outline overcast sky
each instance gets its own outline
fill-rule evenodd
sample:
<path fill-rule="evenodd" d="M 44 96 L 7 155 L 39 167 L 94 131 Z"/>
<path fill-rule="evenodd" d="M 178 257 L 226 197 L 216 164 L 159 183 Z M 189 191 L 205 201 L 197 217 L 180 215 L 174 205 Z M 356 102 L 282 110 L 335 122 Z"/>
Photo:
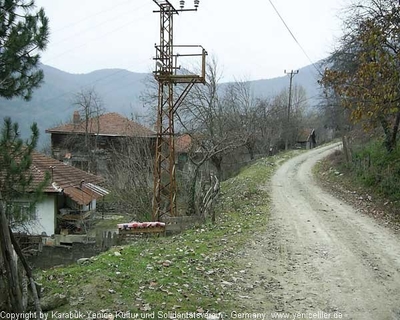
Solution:
<path fill-rule="evenodd" d="M 137 72 L 150 72 L 153 68 L 154 44 L 159 42 L 159 15 L 151 12 L 158 8 L 152 0 L 36 0 L 36 5 L 44 8 L 50 20 L 51 36 L 47 50 L 41 55 L 43 63 L 71 73 L 85 73 L 104 68 L 122 68 Z M 223 69 L 224 80 L 240 79 L 253 80 L 282 76 L 284 69 L 298 69 L 311 63 L 293 39 L 276 13 L 268 0 L 200 0 L 199 12 L 187 12 L 175 17 L 175 44 L 201 44 L 211 54 L 217 57 L 219 64 Z M 340 11 L 348 1 L 344 0 L 272 0 L 276 7 L 311 60 L 315 62 L 327 56 L 334 46 L 335 40 L 341 34 Z M 171 0 L 172 4 L 179 8 L 179 0 Z M 186 0 L 187 7 L 194 5 L 192 0 Z"/>

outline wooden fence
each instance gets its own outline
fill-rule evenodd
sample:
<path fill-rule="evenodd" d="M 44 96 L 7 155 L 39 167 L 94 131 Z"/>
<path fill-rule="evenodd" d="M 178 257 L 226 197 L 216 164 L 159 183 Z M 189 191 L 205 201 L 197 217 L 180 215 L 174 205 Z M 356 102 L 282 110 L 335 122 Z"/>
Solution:
<path fill-rule="evenodd" d="M 96 236 L 96 243 L 101 250 L 101 251 L 105 251 L 111 248 L 111 247 L 119 244 L 119 237 L 117 231 L 101 231 L 103 232 L 99 232 Z"/>
<path fill-rule="evenodd" d="M 177 234 L 194 227 L 202 225 L 204 221 L 201 217 L 197 216 L 181 216 L 179 217 L 170 217 L 162 219 L 163 221 L 166 225 L 166 233 L 169 234 Z"/>
<path fill-rule="evenodd" d="M 204 222 L 202 218 L 198 216 L 181 216 L 179 217 L 170 217 L 162 219 L 165 224 L 165 228 L 154 228 L 156 227 L 139 229 L 123 230 L 111 230 L 99 232 L 96 237 L 96 242 L 99 248 L 103 251 L 107 250 L 113 246 L 120 245 L 125 243 L 132 242 L 140 238 L 152 236 L 158 236 L 178 234 L 196 226 L 201 226 Z"/>

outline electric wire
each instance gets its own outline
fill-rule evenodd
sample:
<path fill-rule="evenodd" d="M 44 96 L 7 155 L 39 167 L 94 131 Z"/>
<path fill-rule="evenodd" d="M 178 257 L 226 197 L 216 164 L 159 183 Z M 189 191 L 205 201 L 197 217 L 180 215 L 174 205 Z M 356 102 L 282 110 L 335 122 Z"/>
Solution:
<path fill-rule="evenodd" d="M 87 46 L 90 43 L 94 41 L 96 41 L 100 39 L 104 39 L 105 36 L 112 34 L 138 21 L 142 20 L 146 18 L 146 16 L 143 16 L 142 18 L 131 21 L 112 30 L 103 34 L 100 36 L 92 39 L 88 41 L 83 44 L 76 46 L 61 53 L 55 56 L 49 58 L 44 61 L 43 63 L 47 63 L 50 61 L 57 59 L 62 56 L 77 49 Z"/>
<path fill-rule="evenodd" d="M 66 54 L 77 49 L 85 46 L 91 42 L 96 41 L 100 39 L 104 39 L 104 37 L 138 21 L 142 20 L 146 18 L 146 16 L 141 17 L 143 18 L 136 19 L 130 22 L 103 34 L 100 36 L 90 40 L 81 45 L 75 47 L 61 53 L 46 60 L 41 63 L 45 64 Z M 83 89 L 94 86 L 96 84 L 106 79 L 125 71 L 130 68 L 136 66 L 134 65 L 141 64 L 149 59 L 144 59 L 139 62 L 129 66 L 126 68 L 121 68 L 107 75 L 108 76 L 101 77 L 97 79 L 82 87 L 81 89 Z M 67 91 L 62 94 L 49 98 L 41 102 L 43 103 L 64 97 L 64 96 L 75 93 L 75 91 Z M 144 7 L 146 5 L 143 5 L 134 10 L 138 10 Z M 110 83 L 115 80 L 110 81 L 105 83 L 106 84 Z M 136 82 L 138 81 L 133 81 L 132 84 Z M 127 77 L 126 75 L 121 78 Z M 88 19 L 83 19 L 86 20 Z"/>
<path fill-rule="evenodd" d="M 129 3 L 131 3 L 131 0 L 127 0 L 129 1 L 125 1 L 104 10 L 98 12 L 92 15 L 86 17 L 80 20 L 67 24 L 62 27 L 58 28 L 59 29 L 54 30 L 54 32 L 58 32 L 66 29 L 81 23 L 86 21 L 92 18 L 100 15 L 106 12 L 109 12 L 114 10 L 122 5 Z M 144 7 L 145 5 L 141 6 Z"/>
<path fill-rule="evenodd" d="M 297 39 L 294 34 L 291 30 L 286 22 L 272 1 L 273 0 L 269 0 L 269 2 L 280 19 L 290 34 L 291 36 L 302 51 L 303 53 L 312 65 L 321 76 L 322 74 L 321 70 L 315 65 L 315 64 L 307 53 L 303 47 Z"/>
<path fill-rule="evenodd" d="M 111 18 L 101 22 L 97 24 L 86 29 L 80 31 L 52 44 L 52 46 L 56 46 L 66 41 L 80 36 L 92 30 L 101 26 L 117 19 L 120 18 L 125 15 L 131 15 L 133 11 L 129 10 L 125 10 L 125 12 L 121 14 L 119 14 Z M 147 6 L 147 4 L 141 6 L 134 9 L 132 10 L 137 12 Z"/>

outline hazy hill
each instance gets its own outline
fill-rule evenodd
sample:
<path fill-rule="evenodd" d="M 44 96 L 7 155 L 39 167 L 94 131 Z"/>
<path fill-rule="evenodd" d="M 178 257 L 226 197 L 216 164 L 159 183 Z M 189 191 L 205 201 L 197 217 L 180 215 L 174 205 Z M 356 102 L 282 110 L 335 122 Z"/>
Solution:
<path fill-rule="evenodd" d="M 107 69 L 95 71 L 87 74 L 71 74 L 46 65 L 41 65 L 45 75 L 45 80 L 41 87 L 34 92 L 32 100 L 28 102 L 18 99 L 8 100 L 0 99 L 0 119 L 9 116 L 19 123 L 24 137 L 29 133 L 29 127 L 33 121 L 38 123 L 41 133 L 40 145 L 44 145 L 48 138 L 44 130 L 70 119 L 75 108 L 73 104 L 74 94 L 78 92 L 85 87 L 94 87 L 101 97 L 107 110 L 120 113 L 128 116 L 134 111 L 138 113 L 146 113 L 139 100 L 140 93 L 145 89 L 144 81 L 149 74 L 136 73 L 121 69 Z M 289 81 L 286 75 L 277 78 L 253 81 L 251 82 L 254 95 L 267 97 L 278 93 L 283 89 L 288 87 Z M 311 65 L 300 70 L 294 81 L 306 88 L 309 97 L 316 96 L 318 88 L 315 76 L 316 72 Z M 316 100 L 310 99 L 311 105 Z"/>
<path fill-rule="evenodd" d="M 318 73 L 314 66 L 310 65 L 303 68 L 299 69 L 299 73 L 294 77 L 293 82 L 294 85 L 300 85 L 306 88 L 309 107 L 311 107 L 317 103 L 318 99 L 319 92 L 318 77 Z M 289 85 L 289 77 L 284 74 L 284 70 L 282 70 L 282 76 L 277 78 L 257 80 L 251 82 L 253 91 L 256 97 L 268 97 L 273 96 L 280 93 L 284 89 L 288 89 Z"/>

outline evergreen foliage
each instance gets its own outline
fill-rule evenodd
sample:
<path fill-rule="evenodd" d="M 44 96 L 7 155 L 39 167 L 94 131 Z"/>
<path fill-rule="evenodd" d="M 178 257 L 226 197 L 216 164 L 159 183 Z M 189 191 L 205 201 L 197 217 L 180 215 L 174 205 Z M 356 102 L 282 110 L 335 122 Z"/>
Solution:
<path fill-rule="evenodd" d="M 35 190 L 28 190 L 29 186 L 32 181 L 32 177 L 29 173 L 31 165 L 31 156 L 38 140 L 38 129 L 36 124 L 31 125 L 32 137 L 26 144 L 21 140 L 17 124 L 6 118 L 1 132 L 0 143 L 0 271 L 0 310 L 9 311 L 20 313 L 27 310 L 27 292 L 23 289 L 24 273 L 30 282 L 31 294 L 34 298 L 36 312 L 41 312 L 41 309 L 35 283 L 30 269 L 21 251 L 12 234 L 11 226 L 29 219 L 29 214 L 15 215 L 16 211 L 10 203 L 13 199 L 23 196 L 27 192 L 39 195 L 44 186 L 48 182 L 48 178 Z M 42 8 L 34 13 L 35 4 L 33 0 L 0 0 L 0 97 L 10 99 L 14 97 L 20 97 L 26 100 L 30 100 L 33 89 L 37 88 L 43 79 L 43 72 L 38 67 L 40 57 L 39 52 L 45 49 L 49 36 L 48 20 Z"/>
<path fill-rule="evenodd" d="M 40 200 L 43 189 L 49 180 L 48 174 L 45 180 L 40 183 L 39 187 L 34 189 L 30 187 L 33 178 L 30 169 L 32 162 L 32 154 L 37 144 L 39 133 L 36 123 L 31 126 L 32 134 L 31 138 L 25 142 L 21 139 L 17 123 L 12 123 L 11 118 L 6 118 L 1 130 L 0 141 L 0 200 L 4 208 L 11 227 L 20 226 L 31 220 L 35 204 Z M 29 199 L 29 206 L 28 210 L 22 210 L 13 201 L 20 198 Z"/>
<path fill-rule="evenodd" d="M 37 88 L 43 79 L 43 72 L 38 67 L 40 56 L 39 51 L 44 50 L 47 44 L 49 34 L 48 19 L 45 14 L 43 9 L 38 10 L 37 12 L 33 11 L 35 7 L 34 1 L 20 0 L 0 0 L 0 96 L 9 99 L 16 97 L 21 97 L 27 100 L 31 98 L 33 89 Z"/>

